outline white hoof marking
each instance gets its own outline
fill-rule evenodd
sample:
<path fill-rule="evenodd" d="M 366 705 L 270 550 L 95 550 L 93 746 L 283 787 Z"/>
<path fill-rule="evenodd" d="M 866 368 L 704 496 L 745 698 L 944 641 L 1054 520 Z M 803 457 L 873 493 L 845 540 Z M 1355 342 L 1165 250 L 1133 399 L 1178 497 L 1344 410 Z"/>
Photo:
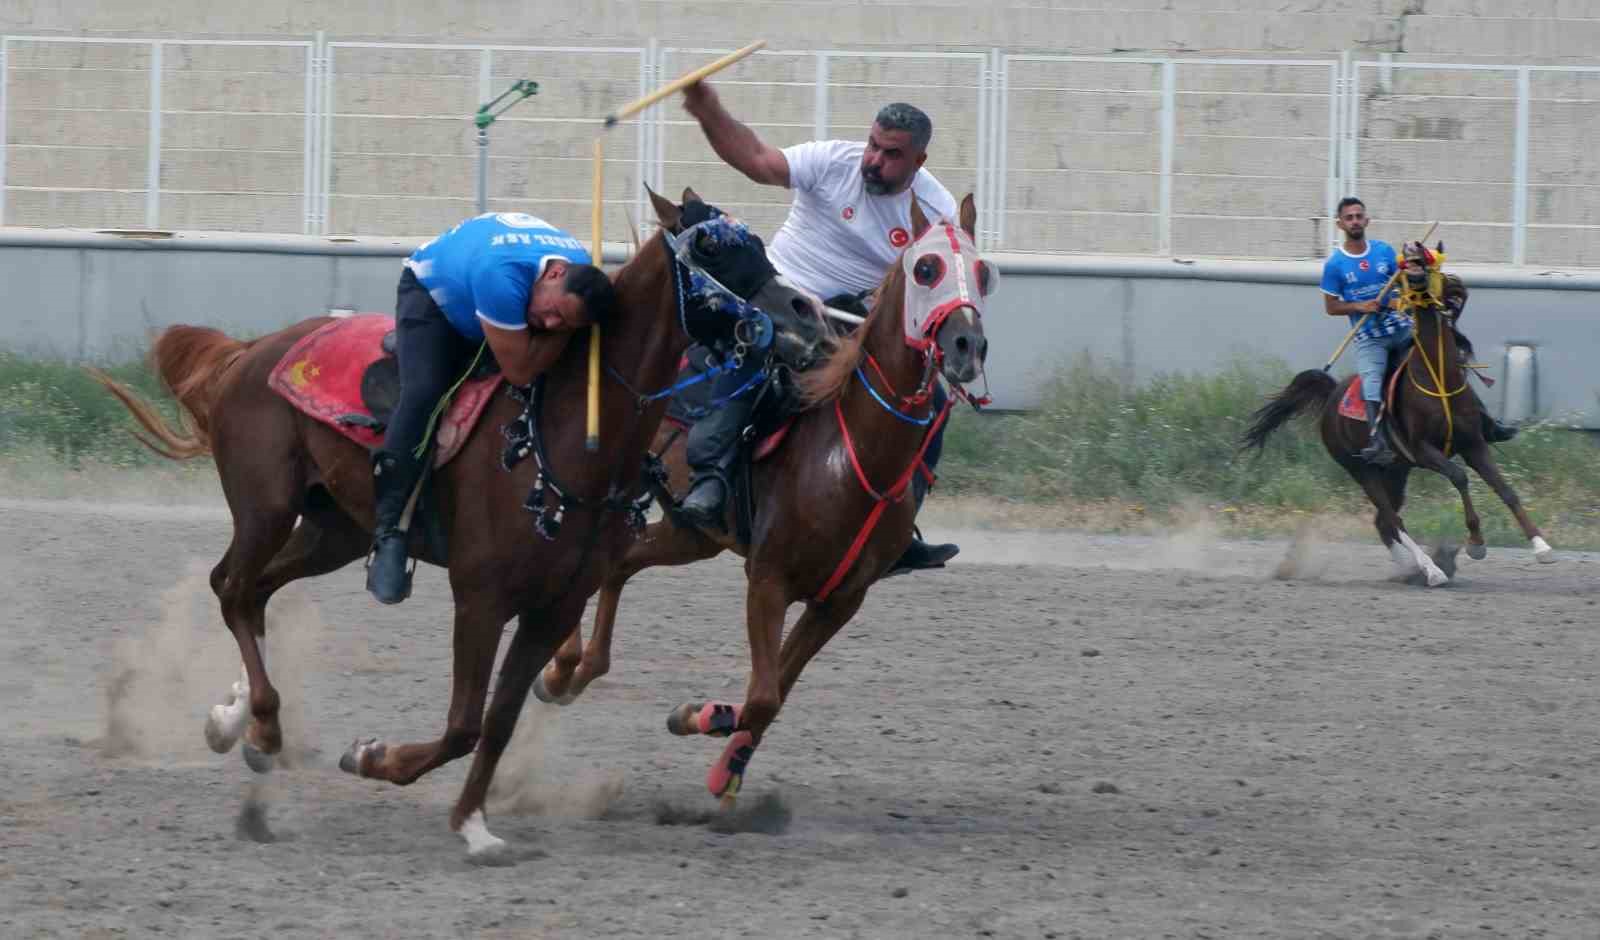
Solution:
<path fill-rule="evenodd" d="M 1544 540 L 1542 536 L 1535 536 L 1532 540 L 1532 546 L 1534 550 L 1534 557 L 1538 562 L 1547 564 L 1554 563 L 1556 559 L 1553 553 L 1553 548 Z"/>
<path fill-rule="evenodd" d="M 1401 530 L 1397 533 L 1401 543 L 1411 552 L 1416 564 L 1425 575 L 1429 587 L 1437 587 L 1447 583 L 1450 579 L 1417 544 L 1411 538 L 1405 531 Z"/>
<path fill-rule="evenodd" d="M 1388 548 L 1394 563 L 1401 572 L 1406 575 L 1414 574 L 1420 569 L 1410 552 L 1399 542 L 1389 543 Z"/>
<path fill-rule="evenodd" d="M 237 742 L 243 733 L 249 719 L 249 707 L 250 689 L 247 675 L 241 668 L 241 679 L 234 683 L 225 703 L 213 706 L 209 711 L 204 733 L 208 744 L 216 753 L 227 753 Z"/>
<path fill-rule="evenodd" d="M 459 831 L 461 836 L 467 841 L 468 854 L 475 857 L 503 852 L 507 845 L 505 841 L 495 836 L 488 830 L 485 817 L 481 809 L 468 816 Z"/>

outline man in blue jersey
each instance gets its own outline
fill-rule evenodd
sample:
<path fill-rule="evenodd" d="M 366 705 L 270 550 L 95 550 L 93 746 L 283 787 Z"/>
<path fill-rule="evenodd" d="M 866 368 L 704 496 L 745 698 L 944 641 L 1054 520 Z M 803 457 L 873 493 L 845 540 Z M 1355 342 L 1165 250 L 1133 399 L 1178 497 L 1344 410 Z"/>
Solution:
<path fill-rule="evenodd" d="M 605 319 L 618 303 L 613 286 L 578 240 L 539 218 L 522 213 L 489 213 L 467 220 L 417 249 L 405 262 L 396 297 L 396 355 L 402 389 L 381 448 L 373 456 L 376 522 L 374 546 L 368 569 L 367 587 L 382 604 L 398 604 L 410 594 L 411 576 L 406 567 L 409 539 L 399 523 L 424 467 L 423 439 L 432 411 L 485 345 L 509 383 L 525 387 L 559 359 L 574 331 Z"/>
<path fill-rule="evenodd" d="M 1353 327 L 1358 326 L 1354 346 L 1371 440 L 1359 454 L 1367 461 L 1384 466 L 1393 462 L 1395 456 L 1382 425 L 1383 384 L 1391 352 L 1402 351 L 1412 338 L 1411 322 L 1392 307 L 1399 293 L 1387 287 L 1399 261 L 1394 248 L 1385 242 L 1365 238 L 1369 219 L 1363 202 L 1355 197 L 1346 197 L 1338 204 L 1337 225 L 1345 236 L 1343 243 L 1325 262 L 1321 285 L 1327 315 L 1348 317 Z M 1482 408 L 1484 438 L 1491 443 L 1512 439 L 1516 430 L 1502 427 Z"/>

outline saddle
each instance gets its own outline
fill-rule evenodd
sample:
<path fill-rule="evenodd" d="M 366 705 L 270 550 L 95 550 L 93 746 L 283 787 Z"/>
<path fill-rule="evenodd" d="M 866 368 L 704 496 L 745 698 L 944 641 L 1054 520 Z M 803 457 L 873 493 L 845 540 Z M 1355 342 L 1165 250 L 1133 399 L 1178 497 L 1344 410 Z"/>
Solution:
<path fill-rule="evenodd" d="M 399 369 L 394 354 L 394 318 L 384 314 L 361 314 L 340 318 L 302 337 L 283 357 L 269 375 L 268 386 L 298 409 L 372 451 L 381 445 L 384 430 L 399 398 Z M 436 427 L 433 466 L 442 466 L 458 453 L 502 380 L 497 364 L 486 354 L 458 391 Z"/>

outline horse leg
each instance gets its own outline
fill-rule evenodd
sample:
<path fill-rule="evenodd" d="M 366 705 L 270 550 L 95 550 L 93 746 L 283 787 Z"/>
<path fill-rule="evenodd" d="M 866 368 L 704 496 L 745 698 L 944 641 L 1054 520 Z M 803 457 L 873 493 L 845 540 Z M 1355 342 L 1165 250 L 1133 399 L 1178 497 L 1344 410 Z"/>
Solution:
<path fill-rule="evenodd" d="M 722 798 L 724 807 L 730 807 L 741 785 L 745 769 L 763 735 L 781 708 L 782 693 L 779 679 L 780 641 L 788 601 L 785 585 L 776 578 L 752 572 L 747 590 L 747 630 L 753 668 L 742 707 L 720 702 L 686 703 L 668 715 L 668 730 L 677 735 L 701 734 L 730 737 L 729 743 L 707 775 L 707 785 L 712 794 Z"/>
<path fill-rule="evenodd" d="M 1551 563 L 1556 560 L 1551 547 L 1528 516 L 1516 493 L 1501 474 L 1486 443 L 1479 442 L 1462 453 L 1463 459 L 1488 484 L 1511 511 L 1531 544 L 1536 560 L 1542 563 Z"/>
<path fill-rule="evenodd" d="M 1378 525 L 1380 532 L 1390 531 L 1425 575 L 1429 586 L 1434 587 L 1447 583 L 1448 577 L 1427 554 L 1412 539 L 1406 531 L 1391 501 L 1389 487 L 1385 480 L 1386 472 L 1381 468 L 1367 467 L 1356 477 L 1378 511 Z"/>
<path fill-rule="evenodd" d="M 1423 442 L 1418 447 L 1419 465 L 1442 475 L 1456 488 L 1462 501 L 1465 520 L 1469 533 L 1467 550 L 1469 557 L 1479 561 L 1487 555 L 1479 517 L 1472 502 L 1469 491 L 1470 480 L 1465 470 L 1444 455 L 1442 451 L 1430 443 Z"/>
<path fill-rule="evenodd" d="M 498 683 L 484 722 L 481 742 L 450 818 L 450 826 L 467 841 L 469 856 L 478 857 L 499 852 L 506 844 L 488 830 L 483 809 L 497 764 L 509 742 L 531 686 L 557 645 L 557 638 L 574 634 L 586 604 L 586 598 L 573 590 L 559 607 L 552 611 L 530 611 L 519 615 L 517 629 L 502 665 Z"/>
<path fill-rule="evenodd" d="M 717 543 L 696 530 L 681 529 L 664 520 L 650 525 L 642 536 L 632 543 L 622 558 L 604 580 L 598 597 L 593 634 L 586 648 L 582 644 L 581 625 L 577 625 L 536 680 L 533 693 L 543 702 L 570 705 L 591 683 L 609 672 L 610 651 L 620 596 L 625 584 L 639 572 L 648 568 L 677 566 L 714 557 L 724 549 Z"/>
<path fill-rule="evenodd" d="M 497 599 L 472 600 L 476 592 L 457 591 L 453 635 L 452 692 L 444 735 L 432 742 L 389 745 L 378 739 L 357 739 L 341 757 L 340 768 L 347 772 L 404 786 L 445 763 L 471 753 L 478 742 L 482 726 L 484 705 L 504 619 L 492 606 Z"/>
<path fill-rule="evenodd" d="M 1375 522 L 1381 538 L 1388 549 L 1395 564 L 1403 575 L 1408 577 L 1420 571 L 1415 559 L 1399 540 L 1399 531 L 1405 526 L 1399 513 L 1405 502 L 1406 485 L 1410 472 L 1410 466 L 1399 465 L 1390 467 L 1382 472 L 1382 479 L 1392 512 L 1387 514 L 1382 510 L 1376 510 Z"/>

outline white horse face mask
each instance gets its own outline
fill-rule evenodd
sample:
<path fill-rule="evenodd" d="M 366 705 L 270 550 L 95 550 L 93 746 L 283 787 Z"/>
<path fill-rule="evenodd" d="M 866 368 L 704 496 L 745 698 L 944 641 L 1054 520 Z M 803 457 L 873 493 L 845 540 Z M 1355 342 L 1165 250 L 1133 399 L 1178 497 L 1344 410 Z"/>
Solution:
<path fill-rule="evenodd" d="M 907 346 L 923 351 L 934 343 L 945 320 L 958 309 L 969 308 L 976 320 L 981 320 L 987 299 L 998 286 L 999 272 L 992 264 L 980 258 L 972 239 L 963 228 L 942 219 L 932 225 L 903 254 L 901 261 L 906 277 L 904 328 Z"/>

